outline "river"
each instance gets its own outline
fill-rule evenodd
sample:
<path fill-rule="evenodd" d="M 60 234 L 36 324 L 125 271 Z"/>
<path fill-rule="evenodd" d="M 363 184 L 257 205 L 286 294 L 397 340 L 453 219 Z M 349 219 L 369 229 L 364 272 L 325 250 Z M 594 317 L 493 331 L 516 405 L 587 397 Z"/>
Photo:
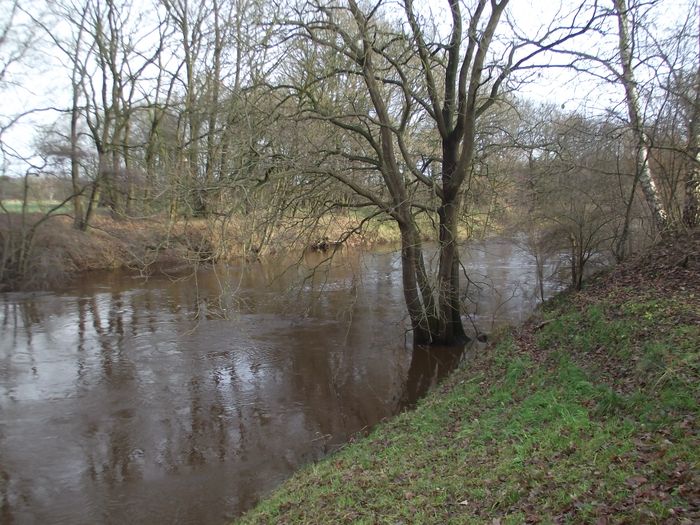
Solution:
<path fill-rule="evenodd" d="M 303 465 L 319 459 L 415 402 L 432 382 L 465 356 L 447 351 L 432 353 L 411 346 L 402 294 L 399 253 L 392 251 L 366 253 L 344 250 L 328 265 L 323 254 L 307 254 L 295 260 L 202 268 L 193 275 L 143 278 L 128 273 L 95 273 L 54 292 L 1 294 L 0 301 L 0 523 L 105 523 L 224 523 L 247 509 Z M 522 322 L 537 304 L 533 258 L 510 242 L 495 239 L 471 245 L 462 258 L 473 282 L 468 288 L 473 314 L 466 324 L 488 333 L 498 324 Z M 549 294 L 558 286 L 550 282 L 546 289 Z"/>

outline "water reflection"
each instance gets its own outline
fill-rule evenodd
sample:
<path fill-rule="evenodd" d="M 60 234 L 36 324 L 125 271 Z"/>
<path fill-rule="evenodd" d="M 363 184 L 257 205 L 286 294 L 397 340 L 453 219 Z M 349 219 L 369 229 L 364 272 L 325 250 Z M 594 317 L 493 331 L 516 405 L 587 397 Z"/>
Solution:
<path fill-rule="evenodd" d="M 145 282 L 128 275 L 98 275 L 60 293 L 3 295 L 0 310 L 0 522 L 5 523 L 152 523 L 156 522 L 217 523 L 241 512 L 303 464 L 335 450 L 351 437 L 411 404 L 462 358 L 461 353 L 444 349 L 430 351 L 405 344 L 408 325 L 404 320 L 399 261 L 396 253 L 362 255 L 345 252 L 329 270 L 317 256 L 306 255 L 305 264 L 272 267 L 256 263 L 245 268 L 205 269 L 189 280 L 152 279 Z M 523 270 L 517 261 L 486 276 L 496 284 Z M 494 265 L 487 255 L 476 255 L 475 264 Z M 492 317 L 480 303 L 475 317 Z"/>
<path fill-rule="evenodd" d="M 437 347 L 416 346 L 413 351 L 410 366 L 397 409 L 413 407 L 417 400 L 459 365 L 460 361 L 469 353 L 462 347 Z"/>

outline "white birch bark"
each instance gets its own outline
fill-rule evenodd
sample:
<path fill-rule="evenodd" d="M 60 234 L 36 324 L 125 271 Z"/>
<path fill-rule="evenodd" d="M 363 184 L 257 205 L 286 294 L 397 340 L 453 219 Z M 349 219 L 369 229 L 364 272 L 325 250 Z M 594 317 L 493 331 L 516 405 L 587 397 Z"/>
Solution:
<path fill-rule="evenodd" d="M 691 166 L 686 176 L 685 185 L 685 196 L 683 212 L 683 223 L 690 228 L 697 227 L 700 223 L 700 62 L 695 74 L 694 85 L 695 94 L 692 100 L 693 104 L 691 111 L 691 118 L 689 124 L 689 137 L 688 152 L 691 159 Z M 700 24 L 700 15 L 697 20 Z"/>
<path fill-rule="evenodd" d="M 613 0 L 619 27 L 619 48 L 622 71 L 622 82 L 625 89 L 627 105 L 631 128 L 637 141 L 636 166 L 637 176 L 645 198 L 651 210 L 656 225 L 659 231 L 665 230 L 668 222 L 668 216 L 661 199 L 649 165 L 649 155 L 648 138 L 645 133 L 641 116 L 641 106 L 632 64 L 631 45 L 626 0 Z"/>

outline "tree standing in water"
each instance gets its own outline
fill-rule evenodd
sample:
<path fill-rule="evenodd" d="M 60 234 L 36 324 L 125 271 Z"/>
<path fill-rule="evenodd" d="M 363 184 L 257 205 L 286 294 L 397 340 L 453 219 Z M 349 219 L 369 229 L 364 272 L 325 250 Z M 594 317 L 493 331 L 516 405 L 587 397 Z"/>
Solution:
<path fill-rule="evenodd" d="M 466 339 L 461 317 L 458 223 L 469 181 L 476 171 L 476 162 L 484 136 L 479 132 L 506 90 L 513 90 L 514 73 L 536 67 L 532 59 L 587 31 L 597 18 L 597 5 L 573 9 L 566 23 L 553 23 L 533 39 L 514 37 L 506 42 L 498 36 L 498 28 L 504 25 L 509 0 L 447 1 L 447 25 L 438 25 L 431 13 L 419 11 L 412 0 L 402 0 L 398 11 L 381 0 L 369 6 L 350 0 L 346 3 L 310 1 L 292 8 L 286 23 L 291 29 L 290 39 L 296 43 L 297 63 L 283 87 L 296 100 L 296 114 L 330 127 L 328 133 L 314 144 L 315 162 L 319 153 L 324 161 L 306 169 L 342 182 L 355 196 L 354 205 L 373 208 L 393 219 L 400 229 L 403 291 L 417 344 L 455 345 Z M 426 265 L 417 217 L 423 213 L 437 223 L 438 261 L 432 275 Z"/>

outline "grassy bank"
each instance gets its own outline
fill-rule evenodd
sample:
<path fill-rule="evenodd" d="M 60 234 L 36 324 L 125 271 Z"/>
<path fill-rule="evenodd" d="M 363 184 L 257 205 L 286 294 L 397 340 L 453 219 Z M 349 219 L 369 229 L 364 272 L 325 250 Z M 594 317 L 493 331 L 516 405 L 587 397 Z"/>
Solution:
<path fill-rule="evenodd" d="M 666 242 L 647 255 L 594 281 L 582 293 L 565 295 L 548 304 L 526 327 L 516 330 L 453 375 L 412 412 L 402 414 L 330 458 L 302 470 L 244 518 L 239 523 L 599 523 L 700 523 L 700 498 L 698 416 L 700 373 L 700 235 Z"/>

